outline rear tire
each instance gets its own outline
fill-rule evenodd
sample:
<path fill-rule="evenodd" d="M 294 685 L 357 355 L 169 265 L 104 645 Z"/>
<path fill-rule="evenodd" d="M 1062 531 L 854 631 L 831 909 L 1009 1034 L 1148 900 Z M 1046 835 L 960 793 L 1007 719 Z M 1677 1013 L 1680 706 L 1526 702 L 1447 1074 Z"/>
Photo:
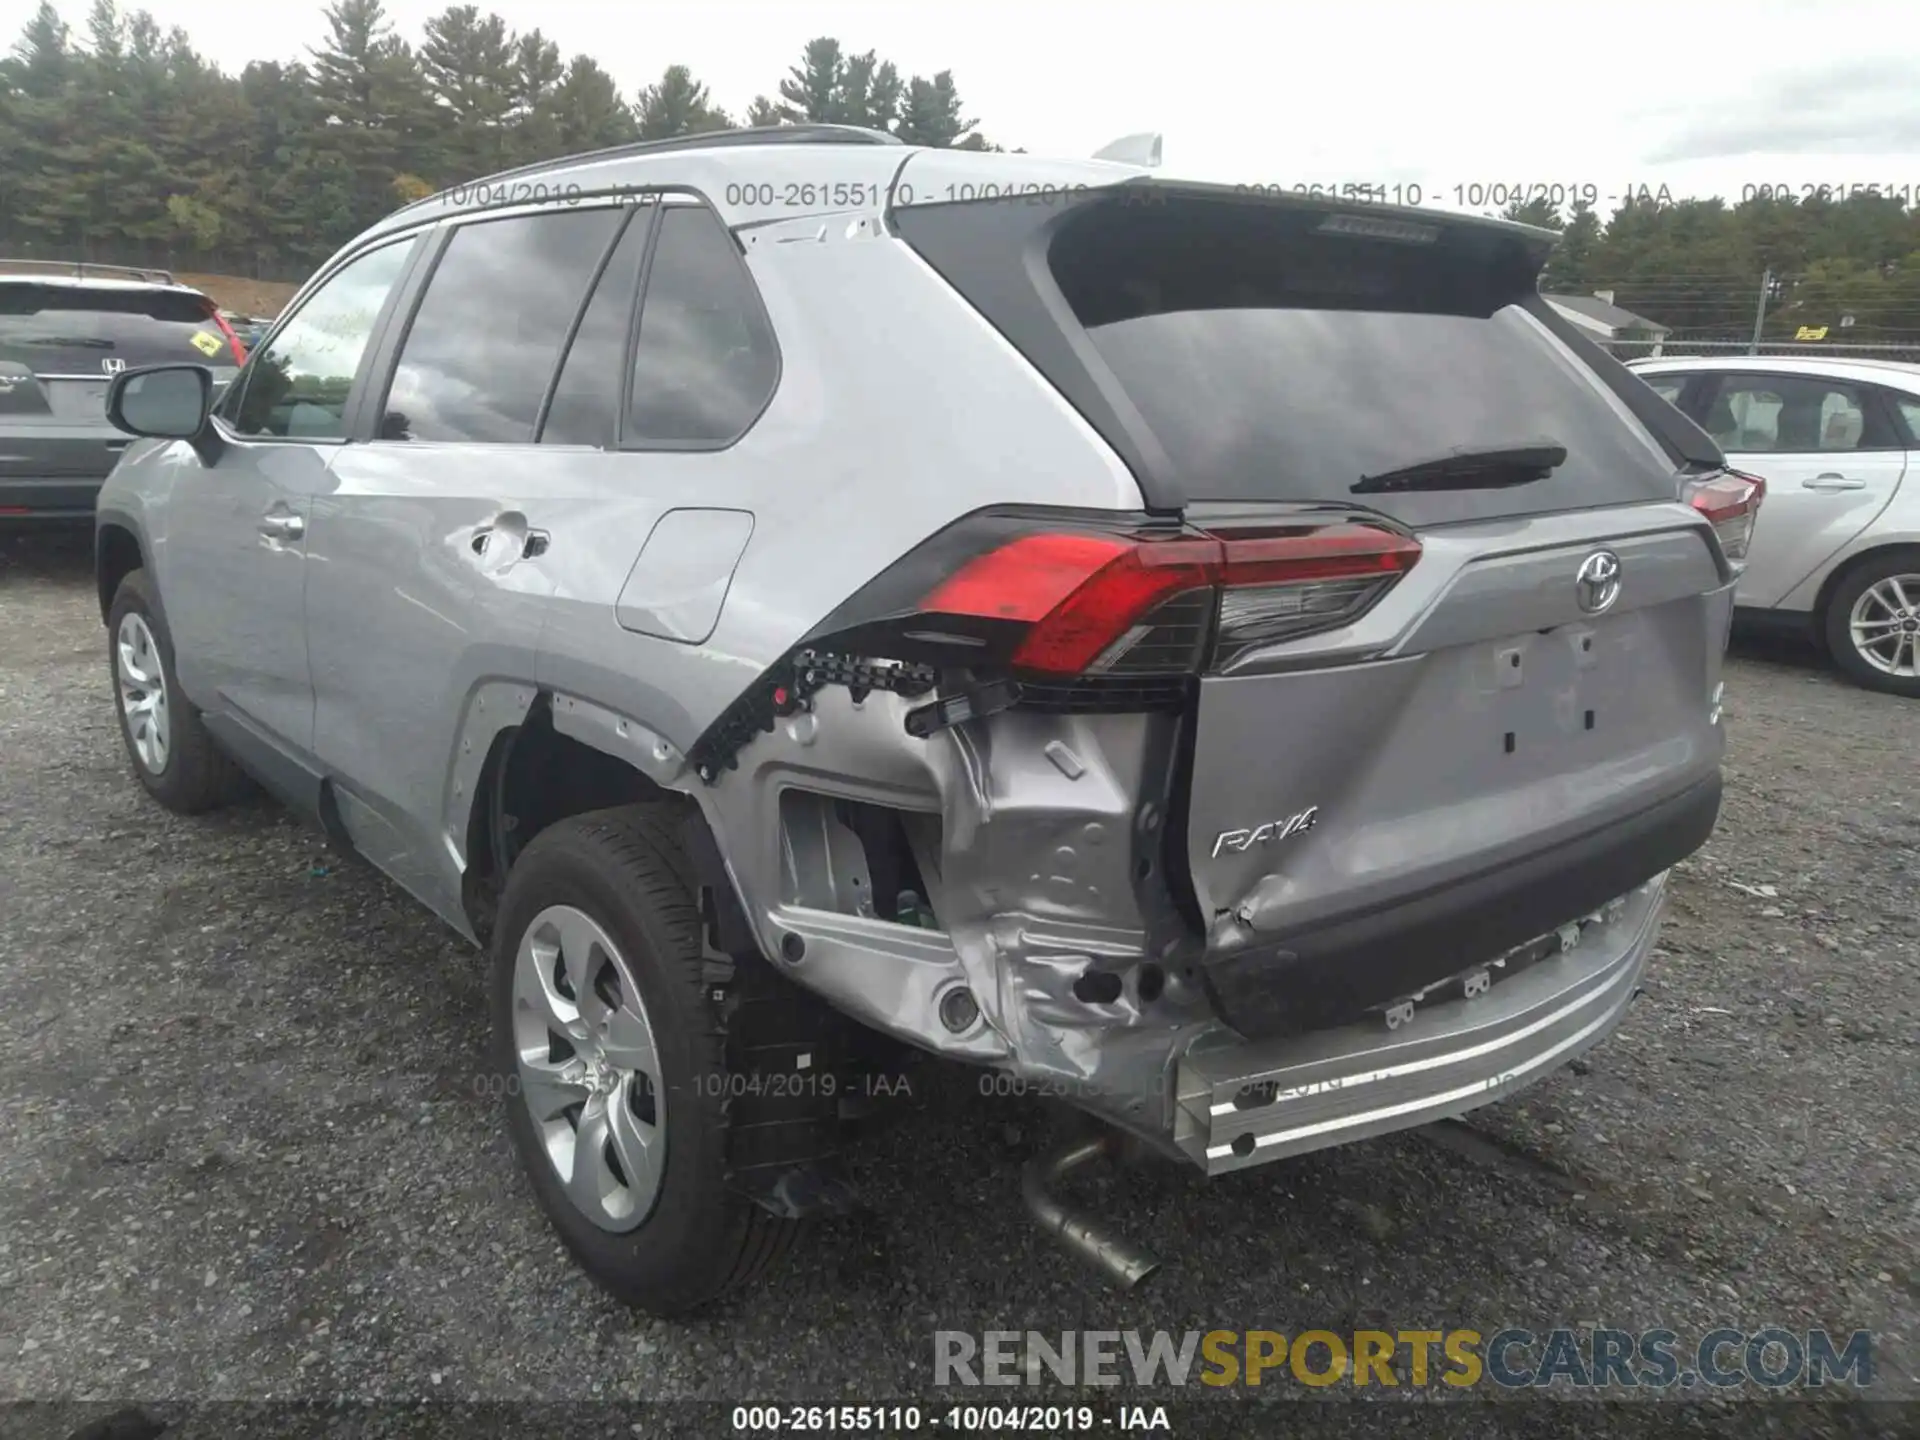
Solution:
<path fill-rule="evenodd" d="M 698 907 L 668 804 L 652 803 L 594 812 L 559 821 L 535 836 L 509 872 L 492 941 L 493 1071 L 506 1102 L 508 1130 L 539 1204 L 571 1254 L 595 1283 L 622 1302 L 664 1318 L 684 1314 L 756 1279 L 791 1246 L 797 1227 L 732 1192 L 727 1183 L 728 1093 L 725 1037 L 708 1003 Z"/>
<path fill-rule="evenodd" d="M 1920 698 L 1920 552 L 1902 549 L 1867 559 L 1848 573 L 1830 596 L 1822 622 L 1826 645 L 1837 666 L 1861 687 L 1910 698 Z"/>
<path fill-rule="evenodd" d="M 234 801 L 247 791 L 246 778 L 206 729 L 200 714 L 179 688 L 171 634 L 143 569 L 136 569 L 121 579 L 108 615 L 108 657 L 120 730 L 134 773 L 148 793 L 171 811 L 185 815 L 203 813 Z"/>

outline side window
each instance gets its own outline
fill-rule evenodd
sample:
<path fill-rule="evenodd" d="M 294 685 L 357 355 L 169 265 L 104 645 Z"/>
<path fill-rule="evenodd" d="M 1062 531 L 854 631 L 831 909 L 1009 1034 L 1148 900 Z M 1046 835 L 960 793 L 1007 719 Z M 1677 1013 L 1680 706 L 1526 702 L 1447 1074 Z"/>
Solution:
<path fill-rule="evenodd" d="M 1678 406 L 1681 393 L 1685 388 L 1687 376 L 1679 375 L 1657 375 L 1642 377 L 1649 386 L 1664 400 L 1673 405 Z"/>
<path fill-rule="evenodd" d="M 1895 400 L 1910 436 L 1917 442 L 1920 442 L 1920 400 L 1909 396 L 1895 396 Z"/>
<path fill-rule="evenodd" d="M 367 252 L 337 271 L 301 307 L 268 346 L 253 355 L 234 394 L 222 408 L 222 417 L 239 435 L 301 439 L 337 439 L 345 437 L 345 411 L 350 389 L 385 303 L 402 274 L 416 240 L 411 238 Z"/>
<path fill-rule="evenodd" d="M 1705 427 L 1725 451 L 1791 453 L 1845 452 L 1863 448 L 1868 428 L 1868 407 L 1861 389 L 1843 382 L 1795 376 L 1728 376 L 1709 409 Z"/>
<path fill-rule="evenodd" d="M 557 211 L 470 223 L 457 227 L 436 266 L 401 347 L 379 425 L 379 439 L 491 443 L 532 442 L 537 417 L 568 331 L 624 212 L 611 209 Z"/>
<path fill-rule="evenodd" d="M 542 442 L 607 447 L 615 444 L 632 308 L 651 218 L 650 211 L 644 208 L 634 215 L 597 285 L 569 348 L 539 437 Z"/>
<path fill-rule="evenodd" d="M 696 447 L 728 444 L 746 430 L 770 398 L 778 377 L 778 352 L 760 301 L 731 235 L 709 211 L 696 205 L 666 208 L 648 278 L 634 360 L 634 374 L 623 444 Z"/>

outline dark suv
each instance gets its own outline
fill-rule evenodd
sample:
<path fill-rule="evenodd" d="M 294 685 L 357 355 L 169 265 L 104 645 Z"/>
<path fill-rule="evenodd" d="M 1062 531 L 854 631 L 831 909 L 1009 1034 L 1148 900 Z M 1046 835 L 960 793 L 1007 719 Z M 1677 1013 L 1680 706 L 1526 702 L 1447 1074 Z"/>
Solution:
<path fill-rule="evenodd" d="M 183 360 L 211 368 L 217 388 L 231 378 L 245 358 L 244 346 L 207 295 L 176 282 L 167 272 L 88 264 L 68 266 L 0 259 L 0 521 L 92 519 L 97 492 L 129 440 L 105 418 L 105 391 L 112 377 L 126 369 Z"/>

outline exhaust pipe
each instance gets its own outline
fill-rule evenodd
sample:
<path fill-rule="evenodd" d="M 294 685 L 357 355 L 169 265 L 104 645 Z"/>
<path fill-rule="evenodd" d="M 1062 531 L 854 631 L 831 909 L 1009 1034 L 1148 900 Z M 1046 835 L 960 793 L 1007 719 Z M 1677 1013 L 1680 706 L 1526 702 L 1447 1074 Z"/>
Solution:
<path fill-rule="evenodd" d="M 1067 1207 L 1050 1193 L 1050 1187 L 1104 1156 L 1117 1158 L 1117 1138 L 1111 1132 L 1066 1145 L 1030 1160 L 1023 1169 L 1022 1186 L 1024 1204 L 1043 1229 L 1069 1251 L 1096 1267 L 1123 1290 L 1132 1290 L 1161 1268 L 1159 1258 L 1104 1230 L 1095 1219 Z"/>

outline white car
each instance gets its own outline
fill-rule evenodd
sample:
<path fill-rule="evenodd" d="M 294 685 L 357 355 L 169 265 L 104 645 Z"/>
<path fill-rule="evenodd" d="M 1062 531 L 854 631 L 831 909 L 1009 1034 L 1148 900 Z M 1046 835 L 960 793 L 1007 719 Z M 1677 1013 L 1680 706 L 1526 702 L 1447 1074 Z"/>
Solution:
<path fill-rule="evenodd" d="M 1733 466 L 1767 481 L 1766 497 L 1736 594 L 1737 618 L 1800 630 L 1823 645 L 1846 674 L 1869 688 L 1920 699 L 1920 446 L 1920 364 L 1859 359 L 1727 355 L 1639 360 L 1628 367 L 1713 436 Z"/>

